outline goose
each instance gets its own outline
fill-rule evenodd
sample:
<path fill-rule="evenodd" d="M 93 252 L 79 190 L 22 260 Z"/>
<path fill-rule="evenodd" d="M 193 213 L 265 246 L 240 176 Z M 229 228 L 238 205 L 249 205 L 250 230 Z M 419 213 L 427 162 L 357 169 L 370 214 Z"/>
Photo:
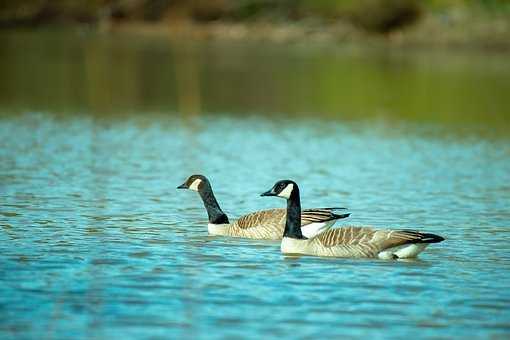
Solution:
<path fill-rule="evenodd" d="M 236 237 L 256 239 L 262 239 L 281 240 L 284 231 L 286 210 L 282 208 L 257 211 L 243 216 L 236 221 L 232 223 L 220 207 L 215 197 L 209 180 L 204 175 L 192 175 L 181 185 L 176 189 L 188 189 L 198 192 L 208 213 L 208 232 L 212 235 L 216 235 Z M 313 237 L 329 228 L 339 219 L 348 217 L 350 213 L 338 213 L 338 210 L 345 210 L 345 208 L 318 208 L 303 210 L 300 217 L 302 229 L 302 233 L 308 237 Z"/>
<path fill-rule="evenodd" d="M 327 230 L 313 237 L 308 237 L 302 233 L 301 222 L 301 216 L 300 195 L 298 185 L 292 180 L 280 180 L 268 191 L 261 194 L 261 196 L 277 196 L 287 199 L 287 211 L 285 228 L 281 244 L 281 252 L 285 254 L 296 254 L 318 256 L 361 258 L 399 259 L 414 258 L 430 244 L 441 242 L 444 238 L 437 235 L 410 230 L 395 230 L 375 229 L 371 227 L 349 226 Z"/>

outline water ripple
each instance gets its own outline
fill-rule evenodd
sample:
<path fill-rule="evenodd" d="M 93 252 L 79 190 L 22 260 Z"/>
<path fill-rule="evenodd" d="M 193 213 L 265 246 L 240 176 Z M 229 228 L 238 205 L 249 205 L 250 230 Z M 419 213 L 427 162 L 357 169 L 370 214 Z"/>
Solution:
<path fill-rule="evenodd" d="M 426 138 L 412 130 L 405 136 L 395 137 L 347 124 L 293 123 L 293 130 L 265 120 L 224 118 L 217 120 L 204 119 L 205 130 L 190 130 L 178 119 L 165 128 L 141 127 L 135 120 L 107 126 L 84 118 L 61 120 L 43 115 L 27 115 L 1 121 L 3 138 L 2 162 L 10 167 L 3 167 L 0 215 L 0 308 L 6 315 L 0 321 L 0 336 L 25 338 L 114 337 L 194 338 L 313 337 L 381 338 L 381 332 L 391 332 L 396 339 L 419 335 L 425 338 L 504 338 L 510 334 L 510 266 L 508 208 L 510 174 L 509 148 L 505 143 Z M 224 210 L 233 218 L 252 210 L 280 206 L 284 203 L 257 197 L 278 178 L 294 178 L 301 184 L 304 206 L 345 206 L 351 208 L 352 217 L 344 223 L 417 228 L 444 235 L 447 241 L 430 247 L 419 260 L 390 261 L 281 256 L 278 242 L 235 239 L 207 236 L 207 217 L 196 194 L 173 189 L 198 169 L 210 176 Z"/>

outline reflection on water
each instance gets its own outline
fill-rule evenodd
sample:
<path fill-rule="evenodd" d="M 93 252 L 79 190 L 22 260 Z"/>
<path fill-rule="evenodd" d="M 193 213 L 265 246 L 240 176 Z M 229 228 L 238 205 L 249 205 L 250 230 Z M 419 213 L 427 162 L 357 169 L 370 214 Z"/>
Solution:
<path fill-rule="evenodd" d="M 444 123 L 460 129 L 459 125 L 474 126 L 487 125 L 491 135 L 510 134 L 510 122 L 508 115 L 510 84 L 510 64 L 508 55 L 419 51 L 386 50 L 344 46 L 335 48 L 331 47 L 293 45 L 280 46 L 240 43 L 197 43 L 119 34 L 101 35 L 90 33 L 54 33 L 0 32 L 0 43 L 3 48 L 0 52 L 0 102 L 11 111 L 89 112 L 101 116 L 126 113 L 179 111 L 188 114 L 200 112 L 266 115 L 315 115 L 337 120 L 381 119 L 396 118 L 419 123 Z"/>
<path fill-rule="evenodd" d="M 0 50 L 0 206 L 0 337 L 33 338 L 186 337 L 215 338 L 306 337 L 411 337 L 508 337 L 510 333 L 510 253 L 509 248 L 510 154 L 507 115 L 509 81 L 505 61 L 496 56 L 480 58 L 416 56 L 308 49 L 301 47 L 256 49 L 231 46 L 162 44 L 159 40 L 130 40 L 123 36 L 103 37 L 1 33 L 0 39 L 11 48 Z M 282 257 L 277 242 L 241 240 L 207 236 L 206 215 L 196 194 L 174 190 L 189 174 L 201 171 L 210 177 L 222 207 L 233 217 L 258 209 L 280 206 L 285 202 L 257 197 L 279 178 L 294 178 L 301 186 L 303 206 L 348 206 L 353 211 L 348 223 L 401 227 L 414 227 L 445 236 L 447 241 L 430 247 L 418 261 L 392 261 Z M 479 126 L 492 132 L 491 137 L 480 133 Z M 280 111 L 278 120 L 269 116 Z"/>

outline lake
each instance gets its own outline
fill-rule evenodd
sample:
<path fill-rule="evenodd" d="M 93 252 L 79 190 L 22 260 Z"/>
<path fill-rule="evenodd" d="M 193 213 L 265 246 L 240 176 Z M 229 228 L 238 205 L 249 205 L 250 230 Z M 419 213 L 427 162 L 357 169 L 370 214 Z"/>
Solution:
<path fill-rule="evenodd" d="M 510 330 L 510 59 L 507 55 L 452 51 L 412 51 L 375 47 L 219 42 L 189 42 L 151 36 L 95 33 L 86 31 L 1 31 L 0 40 L 0 338 L 259 338 L 509 338 Z M 258 197 L 279 179 L 292 178 L 300 185 L 303 207 L 346 206 L 352 217 L 336 223 L 398 228 L 415 228 L 444 236 L 446 241 L 432 245 L 415 261 L 394 261 L 284 257 L 277 242 L 207 236 L 207 216 L 197 193 L 175 189 L 193 172 L 209 176 L 220 204 L 231 219 L 254 210 L 286 206 L 283 200 Z"/>

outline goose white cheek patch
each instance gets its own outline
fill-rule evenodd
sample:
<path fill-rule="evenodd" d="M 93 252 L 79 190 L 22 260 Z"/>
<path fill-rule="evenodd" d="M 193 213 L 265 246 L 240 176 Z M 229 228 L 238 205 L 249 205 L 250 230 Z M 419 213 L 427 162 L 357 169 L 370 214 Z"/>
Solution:
<path fill-rule="evenodd" d="M 195 179 L 197 180 L 194 180 L 192 184 L 189 187 L 189 189 L 194 191 L 198 191 L 198 188 L 200 184 L 203 181 L 199 179 Z"/>
<path fill-rule="evenodd" d="M 288 184 L 285 188 L 285 189 L 281 191 L 278 195 L 279 197 L 283 197 L 284 198 L 289 199 L 291 194 L 293 190 L 293 184 Z"/>

